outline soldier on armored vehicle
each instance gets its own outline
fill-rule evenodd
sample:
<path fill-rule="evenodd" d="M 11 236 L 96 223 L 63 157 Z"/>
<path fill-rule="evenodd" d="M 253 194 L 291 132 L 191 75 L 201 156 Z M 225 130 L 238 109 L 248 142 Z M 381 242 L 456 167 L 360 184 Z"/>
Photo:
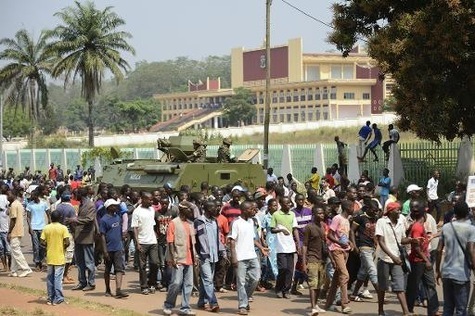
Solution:
<path fill-rule="evenodd" d="M 206 158 L 206 145 L 204 145 L 202 140 L 200 139 L 194 139 L 193 141 L 193 145 L 194 151 L 192 154 L 187 156 L 190 162 L 205 162 Z"/>
<path fill-rule="evenodd" d="M 222 145 L 219 146 L 217 158 L 217 162 L 220 163 L 228 163 L 235 162 L 235 158 L 231 158 L 231 154 L 230 147 L 232 144 L 232 140 L 229 138 L 224 138 L 222 141 Z"/>

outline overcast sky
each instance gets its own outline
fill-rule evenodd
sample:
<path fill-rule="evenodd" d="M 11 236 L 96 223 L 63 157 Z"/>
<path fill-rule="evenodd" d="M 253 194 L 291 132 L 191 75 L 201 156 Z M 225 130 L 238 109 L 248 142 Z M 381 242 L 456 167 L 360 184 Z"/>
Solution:
<path fill-rule="evenodd" d="M 131 33 L 133 37 L 131 44 L 136 50 L 136 56 L 126 57 L 131 65 L 140 60 L 161 61 L 183 56 L 195 59 L 201 59 L 210 55 L 228 55 L 234 47 L 256 48 L 262 45 L 265 34 L 265 0 L 103 0 L 95 0 L 96 7 L 102 9 L 107 6 L 114 6 L 113 10 L 127 22 L 123 29 Z M 59 21 L 53 14 L 74 2 L 70 0 L 0 0 L 0 38 L 12 38 L 17 30 L 24 28 L 37 36 L 42 29 L 54 28 Z M 321 52 L 335 49 L 326 40 L 331 29 L 311 19 L 287 5 L 281 0 L 273 0 L 271 16 L 271 45 L 286 44 L 289 38 L 303 37 L 304 52 Z M 332 16 L 331 5 L 335 0 L 286 0 L 316 18 L 329 23 Z"/>

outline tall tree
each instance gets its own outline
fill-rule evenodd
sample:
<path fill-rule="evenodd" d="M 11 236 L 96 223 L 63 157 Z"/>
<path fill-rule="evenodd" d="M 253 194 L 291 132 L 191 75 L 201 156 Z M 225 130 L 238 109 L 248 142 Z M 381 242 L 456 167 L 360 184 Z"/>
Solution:
<path fill-rule="evenodd" d="M 16 110 L 18 107 L 31 118 L 31 122 L 35 128 L 41 114 L 41 110 L 46 108 L 48 103 L 48 92 L 46 80 L 46 76 L 50 74 L 53 66 L 54 58 L 46 49 L 47 43 L 45 33 L 41 33 L 36 42 L 26 30 L 22 29 L 15 34 L 14 39 L 6 38 L 0 39 L 0 46 L 5 47 L 0 53 L 0 60 L 8 61 L 6 65 L 0 69 L 0 91 L 3 89 L 7 106 L 14 106 Z"/>
<path fill-rule="evenodd" d="M 371 1 L 349 0 L 333 5 L 335 30 L 329 38 L 346 55 L 361 36 L 368 41 L 369 54 L 378 61 L 383 72 L 391 74 L 397 83 L 393 91 L 397 112 L 400 117 L 398 124 L 402 130 L 413 130 L 419 137 L 438 142 L 444 137 L 450 140 L 465 135 L 473 135 L 475 131 L 475 111 L 473 111 L 475 96 L 475 35 L 474 2 L 462 0 L 438 0 L 426 1 L 386 0 Z"/>
<path fill-rule="evenodd" d="M 250 124 L 252 122 L 252 118 L 256 115 L 256 109 L 253 104 L 252 97 L 252 92 L 248 89 L 240 87 L 234 90 L 235 94 L 231 97 L 227 98 L 223 107 L 224 117 L 230 125 L 238 126 L 242 123 L 246 124 Z"/>
<path fill-rule="evenodd" d="M 126 22 L 112 11 L 112 7 L 107 7 L 103 10 L 96 9 L 95 5 L 91 2 L 81 3 L 76 0 L 75 5 L 63 9 L 54 15 L 60 18 L 62 23 L 48 34 L 55 40 L 48 48 L 62 58 L 55 66 L 53 73 L 54 77 L 65 76 L 65 86 L 74 81 L 78 75 L 81 81 L 82 94 L 88 105 L 88 117 L 87 121 L 90 147 L 94 147 L 94 130 L 93 109 L 96 97 L 100 92 L 103 79 L 106 71 L 110 71 L 118 82 L 124 77 L 124 73 L 130 68 L 128 63 L 121 56 L 121 52 L 127 52 L 135 54 L 135 50 L 126 41 L 132 37 L 130 33 L 117 30 Z"/>

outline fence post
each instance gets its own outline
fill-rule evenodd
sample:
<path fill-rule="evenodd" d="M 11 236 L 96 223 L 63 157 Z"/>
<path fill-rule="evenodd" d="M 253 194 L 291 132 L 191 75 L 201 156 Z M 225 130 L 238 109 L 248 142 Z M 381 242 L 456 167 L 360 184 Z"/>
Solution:
<path fill-rule="evenodd" d="M 358 145 L 356 144 L 351 144 L 349 145 L 348 174 L 348 178 L 351 183 L 357 183 L 359 179 L 361 174 L 360 169 L 360 165 L 357 158 L 358 152 Z"/>
<path fill-rule="evenodd" d="M 66 150 L 64 147 L 62 150 L 62 163 L 61 161 L 63 168 L 63 170 L 65 170 L 69 169 L 67 163 L 67 157 Z"/>
<path fill-rule="evenodd" d="M 46 156 L 47 162 L 47 166 L 50 166 L 51 164 L 51 153 L 49 148 L 47 149 L 46 150 Z"/>
<path fill-rule="evenodd" d="M 405 175 L 401 157 L 399 149 L 397 145 L 398 144 L 391 144 L 390 147 L 390 155 L 388 163 L 389 175 L 389 176 L 392 180 L 392 184 L 390 185 L 398 187 L 401 182 L 404 181 Z"/>
<path fill-rule="evenodd" d="M 317 167 L 318 170 L 320 170 L 320 174 L 324 175 L 326 170 L 324 157 L 323 146 L 322 144 L 316 144 L 315 152 L 314 157 L 314 166 Z"/>
<path fill-rule="evenodd" d="M 36 166 L 37 166 L 36 163 L 36 153 L 35 149 L 31 149 L 31 155 L 32 169 L 35 174 L 36 174 L 37 169 Z"/>
<path fill-rule="evenodd" d="M 290 149 L 290 145 L 287 144 L 283 146 L 282 160 L 281 165 L 281 176 L 284 176 L 288 174 L 289 173 L 293 174 L 292 162 L 292 158 Z"/>

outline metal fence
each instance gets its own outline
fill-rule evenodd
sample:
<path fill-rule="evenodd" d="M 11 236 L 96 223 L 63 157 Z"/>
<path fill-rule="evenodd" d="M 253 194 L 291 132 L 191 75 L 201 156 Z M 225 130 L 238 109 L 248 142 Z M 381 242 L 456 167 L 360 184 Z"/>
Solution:
<path fill-rule="evenodd" d="M 398 143 L 403 165 L 405 172 L 405 183 L 416 183 L 423 187 L 434 169 L 439 169 L 442 175 L 440 185 L 442 192 L 448 192 L 453 185 L 457 161 L 458 149 L 461 142 L 444 142 L 440 145 L 429 142 L 416 142 L 412 143 Z M 74 170 L 76 165 L 81 164 L 81 155 L 88 149 L 24 149 L 4 152 L 4 167 L 12 167 L 19 172 L 29 165 L 32 170 L 39 170 L 46 171 L 50 163 L 60 164 L 64 170 L 69 169 Z M 294 177 L 303 183 L 308 178 L 314 163 L 316 144 L 296 144 L 290 146 L 292 168 Z M 378 162 L 372 162 L 372 154 L 368 153 L 368 162 L 362 164 L 361 169 L 367 169 L 372 179 L 378 179 L 381 175 L 382 169 L 386 166 L 383 159 L 384 155 L 379 146 L 377 153 L 380 158 Z M 281 175 L 282 169 L 283 145 L 269 145 L 269 166 L 273 166 L 275 174 Z M 126 153 L 128 157 L 141 158 L 158 158 L 158 151 L 154 148 L 121 148 L 122 152 Z M 336 144 L 323 144 L 324 165 L 329 166 L 338 161 Z M 232 145 L 232 152 L 238 157 L 245 149 L 253 147 L 263 150 L 263 145 Z M 216 156 L 218 145 L 208 145 L 207 156 Z M 94 163 L 88 162 L 86 167 Z M 324 174 L 324 169 L 318 171 Z"/>

